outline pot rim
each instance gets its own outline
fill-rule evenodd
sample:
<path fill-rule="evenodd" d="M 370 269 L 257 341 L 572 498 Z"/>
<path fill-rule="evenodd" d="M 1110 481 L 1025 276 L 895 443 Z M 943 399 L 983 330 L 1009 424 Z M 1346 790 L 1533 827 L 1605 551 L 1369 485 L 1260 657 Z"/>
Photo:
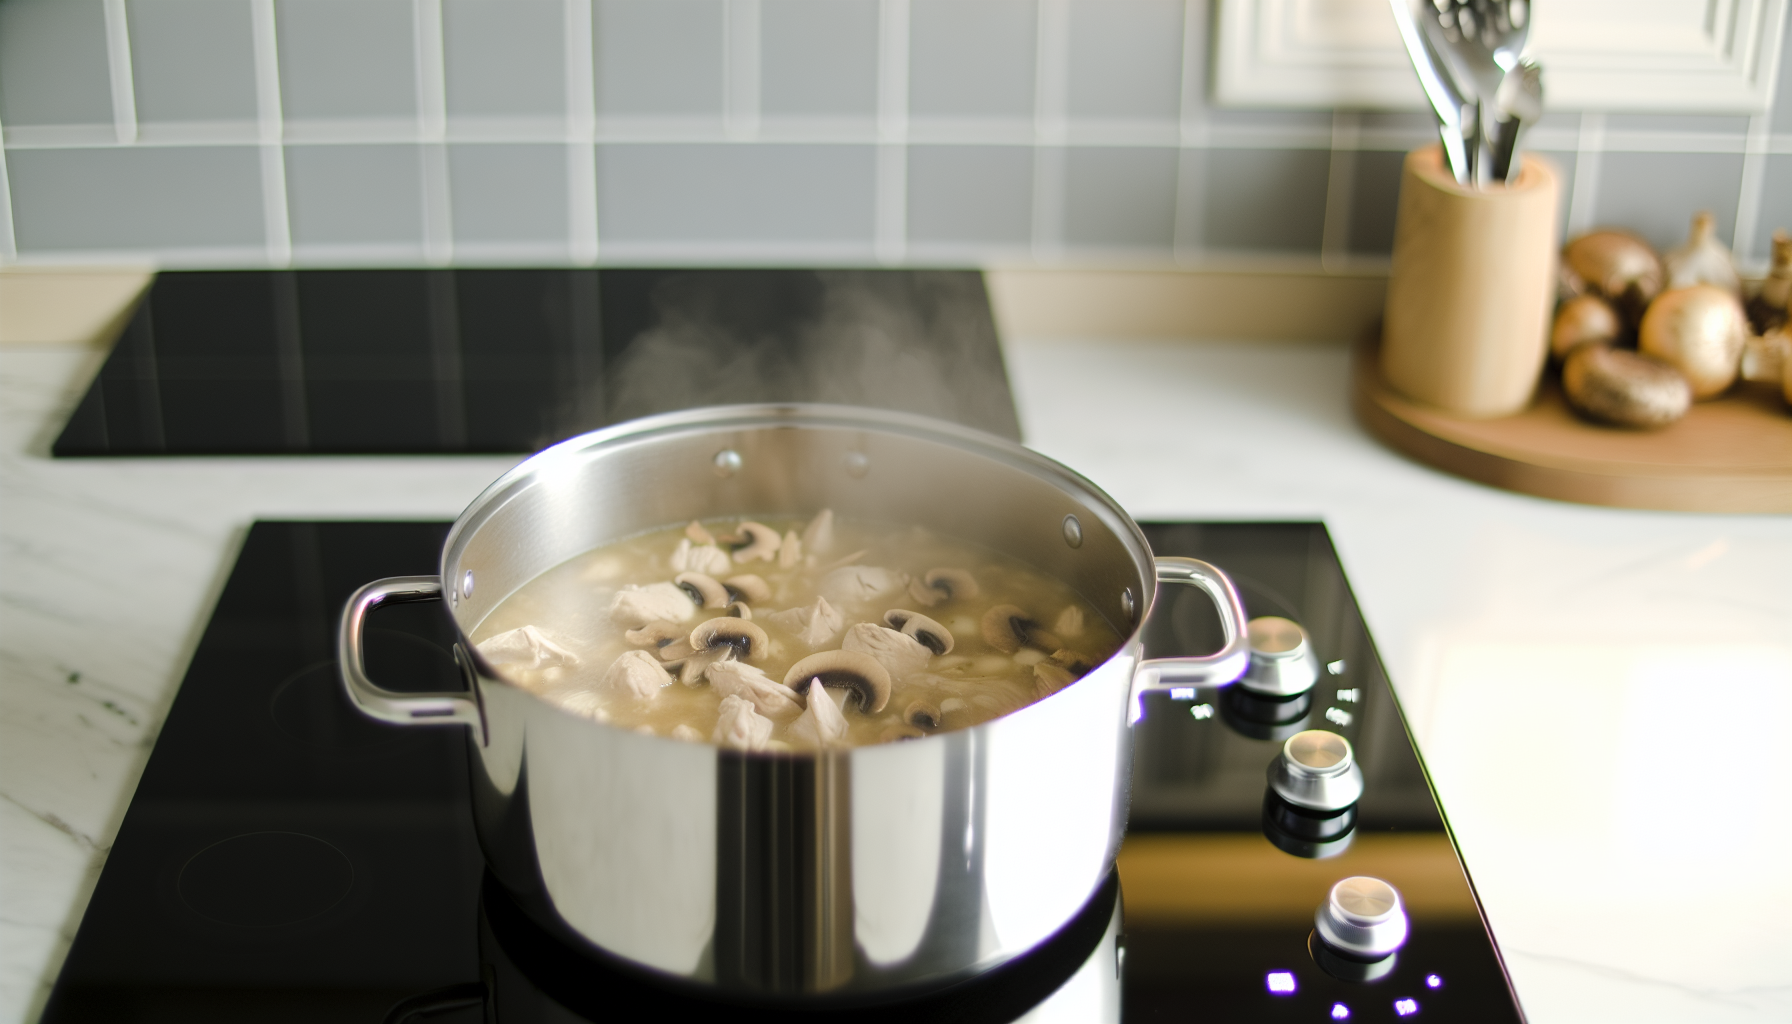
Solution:
<path fill-rule="evenodd" d="M 1088 676 L 1108 665 L 1137 642 L 1156 600 L 1157 579 L 1150 547 L 1136 521 L 1104 490 L 1068 466 L 1004 437 L 935 418 L 889 410 L 818 403 L 761 403 L 711 406 L 652 415 L 601 428 L 559 442 L 514 465 L 480 493 L 457 518 L 443 544 L 438 572 L 445 585 L 451 585 L 451 571 L 474 532 L 542 475 L 580 461 L 598 449 L 645 443 L 666 437 L 734 430 L 829 428 L 885 433 L 954 446 L 1030 474 L 1074 496 L 1119 539 L 1132 559 L 1140 585 L 1131 622 L 1115 652 L 1091 669 Z M 480 654 L 456 615 L 449 614 L 457 636 L 482 676 L 514 686 Z M 748 757 L 810 758 L 883 746 L 875 744 L 836 751 L 741 751 L 717 748 L 722 753 Z M 923 741 L 980 729 L 1019 715 L 1075 687 L 1074 683 L 1059 692 L 978 725 L 922 737 Z M 573 714 L 547 701 L 540 702 L 563 713 Z M 628 731 L 591 719 L 592 724 Z"/>

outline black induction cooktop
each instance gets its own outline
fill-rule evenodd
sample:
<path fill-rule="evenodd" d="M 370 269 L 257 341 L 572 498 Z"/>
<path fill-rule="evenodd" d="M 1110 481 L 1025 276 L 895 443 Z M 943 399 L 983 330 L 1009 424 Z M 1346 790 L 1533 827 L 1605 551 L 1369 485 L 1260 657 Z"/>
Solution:
<path fill-rule="evenodd" d="M 718 1020 L 821 1019 L 825 1015 L 699 1003 L 554 943 L 489 882 L 467 809 L 468 767 L 462 729 L 400 729 L 364 719 L 344 699 L 332 655 L 336 615 L 348 593 L 370 578 L 433 572 L 447 523 L 257 522 L 250 531 L 159 736 L 44 1014 L 45 1022 L 562 1022 L 668 1016 Z M 1304 623 L 1327 669 L 1305 697 L 1263 702 L 1235 687 L 1201 687 L 1152 696 L 1136 734 L 1131 829 L 1115 880 L 1039 951 L 991 976 L 915 1003 L 851 1011 L 854 1021 L 1008 1021 L 1058 1000 L 1089 972 L 1120 979 L 1117 999 L 1076 1019 L 1146 1021 L 1521 1021 L 1521 1014 L 1323 525 L 1316 524 L 1147 523 L 1154 551 L 1207 558 L 1233 574 L 1250 615 L 1280 615 Z M 1367 789 L 1347 817 L 1303 818 L 1266 791 L 1265 770 L 1288 735 L 1303 728 L 1331 729 L 1352 741 Z M 1381 877 L 1401 891 L 1412 923 L 1405 947 L 1376 965 L 1341 959 L 1315 940 L 1313 910 L 1335 880 L 1360 873 Z M 457 680 L 445 619 L 433 605 L 395 605 L 376 610 L 366 633 L 372 674 L 394 689 L 441 690 Z M 1220 645 L 1212 606 L 1171 589 L 1146 630 L 1149 654 L 1198 653 Z M 1123 903 L 1123 935 L 1116 935 L 1115 902 Z"/>
<path fill-rule="evenodd" d="M 439 269 L 161 272 L 51 450 L 55 456 L 528 452 L 590 429 L 652 413 L 716 404 L 805 401 L 868 406 L 935 416 L 1016 439 L 1020 435 L 983 279 L 975 271 L 752 269 Z"/>

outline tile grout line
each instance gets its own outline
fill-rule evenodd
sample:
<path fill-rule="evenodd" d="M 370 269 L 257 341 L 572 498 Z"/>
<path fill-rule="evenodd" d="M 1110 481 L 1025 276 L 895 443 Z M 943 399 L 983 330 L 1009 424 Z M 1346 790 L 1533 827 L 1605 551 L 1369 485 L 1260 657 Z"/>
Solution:
<path fill-rule="evenodd" d="M 138 130 L 127 15 L 125 0 L 103 0 L 103 10 L 114 127 L 118 143 L 127 144 L 136 141 Z"/>
<path fill-rule="evenodd" d="M 1345 270 L 1350 259 L 1350 234 L 1352 222 L 1356 164 L 1356 138 L 1360 130 L 1360 115 L 1353 111 L 1338 110 L 1333 112 L 1333 143 L 1330 155 L 1320 253 L 1321 266 L 1328 271 Z"/>
<path fill-rule="evenodd" d="M 1035 100 L 1033 141 L 1034 183 L 1031 248 L 1035 262 L 1049 263 L 1061 260 L 1065 246 L 1063 236 L 1066 193 L 1065 103 L 1068 81 L 1068 0 L 1035 0 Z"/>
<path fill-rule="evenodd" d="M 1570 197 L 1565 233 L 1570 237 L 1583 233 L 1590 229 L 1596 216 L 1597 182 L 1601 167 L 1605 128 L 1605 114 L 1597 112 L 1583 112 L 1576 152 L 1575 178 Z"/>
<path fill-rule="evenodd" d="M 0 266 L 18 260 L 17 240 L 14 226 L 13 207 L 10 191 L 10 179 L 8 169 L 6 147 L 0 143 Z M 4 138 L 4 124 L 0 122 L 0 139 Z"/>
<path fill-rule="evenodd" d="M 1751 115 L 1741 173 L 1740 189 L 1731 249 L 1740 269 L 1754 267 L 1756 263 L 1752 256 L 1758 228 L 1765 183 L 1770 113 Z M 1765 270 L 1764 263 L 1759 269 Z"/>
<path fill-rule="evenodd" d="M 1171 254 L 1172 261 L 1179 264 L 1199 262 L 1204 257 L 1205 216 L 1202 202 L 1207 168 L 1205 156 L 1200 151 L 1206 135 L 1202 100 L 1200 72 L 1205 45 L 1203 16 L 1207 5 L 1201 0 L 1184 0 L 1178 112 L 1178 141 L 1175 172 L 1177 177 L 1174 197 Z"/>
<path fill-rule="evenodd" d="M 724 31 L 723 35 L 724 133 L 729 141 L 753 141 L 758 135 L 761 116 L 760 79 L 762 18 L 760 0 L 723 0 Z"/>
<path fill-rule="evenodd" d="M 907 208 L 908 124 L 910 37 L 910 0 L 879 0 L 876 152 L 874 191 L 874 251 L 879 262 L 888 265 L 900 262 L 907 254 L 908 213 Z"/>
<path fill-rule="evenodd" d="M 570 256 L 573 263 L 588 266 L 597 262 L 600 248 L 596 169 L 595 66 L 592 0 L 564 0 L 566 90 L 568 133 L 567 148 L 568 227 Z"/>
<path fill-rule="evenodd" d="M 257 150 L 261 177 L 265 242 L 269 264 L 276 266 L 290 266 L 292 261 L 291 225 L 284 161 L 282 103 L 279 76 L 277 33 L 274 0 L 252 0 L 250 8 L 257 109 Z"/>
<path fill-rule="evenodd" d="M 453 260 L 452 202 L 446 145 L 445 50 L 441 0 L 412 0 L 415 80 L 420 153 L 423 253 L 425 262 L 435 266 L 448 266 Z"/>

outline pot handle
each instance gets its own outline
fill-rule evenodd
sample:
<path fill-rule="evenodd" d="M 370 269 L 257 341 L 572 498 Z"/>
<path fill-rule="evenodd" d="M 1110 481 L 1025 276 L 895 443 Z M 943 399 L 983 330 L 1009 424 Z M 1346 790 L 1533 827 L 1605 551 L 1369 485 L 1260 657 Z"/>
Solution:
<path fill-rule="evenodd" d="M 1225 644 L 1218 652 L 1204 656 L 1145 659 L 1135 669 L 1129 706 L 1129 724 L 1136 723 L 1143 715 L 1143 697 L 1146 691 L 1182 686 L 1228 684 L 1243 675 L 1249 664 L 1249 651 L 1245 626 L 1247 617 L 1236 589 L 1229 577 L 1217 567 L 1199 560 L 1179 557 L 1157 557 L 1155 561 L 1158 582 L 1191 585 L 1204 590 L 1213 601 L 1221 621 Z"/>
<path fill-rule="evenodd" d="M 387 690 L 371 680 L 366 673 L 362 634 L 365 617 L 372 609 L 386 602 L 402 603 L 441 600 L 442 584 L 439 576 L 390 577 L 367 584 L 350 597 L 340 618 L 338 641 L 338 663 L 347 694 L 360 711 L 370 717 L 399 725 L 482 724 L 479 704 L 470 692 L 403 693 Z"/>

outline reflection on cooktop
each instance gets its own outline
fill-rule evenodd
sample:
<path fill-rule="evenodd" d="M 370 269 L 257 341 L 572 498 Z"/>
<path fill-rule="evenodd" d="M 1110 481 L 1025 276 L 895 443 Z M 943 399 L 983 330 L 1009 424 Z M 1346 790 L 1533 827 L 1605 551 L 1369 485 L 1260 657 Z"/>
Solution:
<path fill-rule="evenodd" d="M 440 270 L 162 272 L 52 449 L 55 455 L 528 452 L 589 429 L 648 414 L 712 404 L 806 401 L 869 406 L 931 415 L 1018 439 L 1019 429 L 982 276 L 969 271 L 738 269 Z"/>

